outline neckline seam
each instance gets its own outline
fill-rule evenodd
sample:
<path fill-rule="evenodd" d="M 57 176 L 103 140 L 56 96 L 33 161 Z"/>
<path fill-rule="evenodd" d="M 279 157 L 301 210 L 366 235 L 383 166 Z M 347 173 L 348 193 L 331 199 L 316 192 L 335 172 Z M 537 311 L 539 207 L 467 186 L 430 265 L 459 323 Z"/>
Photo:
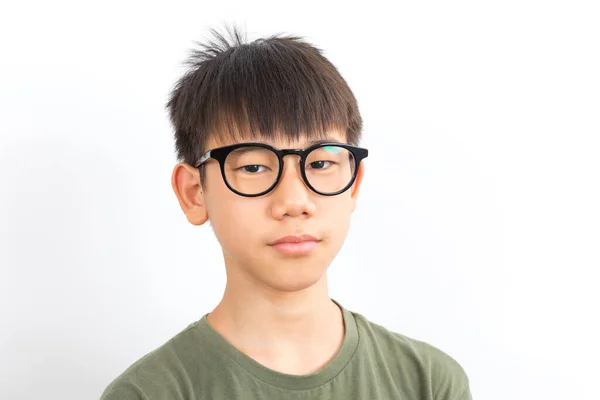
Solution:
<path fill-rule="evenodd" d="M 219 352 L 227 356 L 227 358 L 234 362 L 238 367 L 253 378 L 270 387 L 281 390 L 303 391 L 307 391 L 319 388 L 320 387 L 338 376 L 346 366 L 347 363 L 342 367 L 338 373 L 329 379 L 322 383 L 318 385 L 305 388 L 294 388 L 286 386 L 279 386 L 265 380 L 260 376 L 258 376 L 250 371 L 241 364 L 233 356 L 219 346 L 215 346 Z M 206 339 L 205 334 L 197 327 L 198 330 L 202 336 Z M 354 350 L 350 358 L 351 359 L 354 355 Z M 262 366 L 266 368 L 268 367 Z"/>
<path fill-rule="evenodd" d="M 317 389 L 330 382 L 336 378 L 345 370 L 348 365 L 354 358 L 359 346 L 361 340 L 358 328 L 358 325 L 353 315 L 353 320 L 356 337 L 356 343 L 351 353 L 346 361 L 339 369 L 336 374 L 318 385 L 305 388 L 298 388 L 286 386 L 279 386 L 265 380 L 260 376 L 251 372 L 243 365 L 224 349 L 220 345 L 214 346 L 219 352 L 223 354 L 242 370 L 253 378 L 268 386 L 281 390 L 288 390 L 300 392 L 301 391 L 308 391 Z M 201 320 L 194 324 L 195 329 L 201 334 L 201 336 L 210 342 L 212 338 L 208 338 L 199 325 L 202 323 Z M 254 360 L 246 355 L 251 360 L 257 363 L 264 368 L 269 368 Z M 279 372 L 274 370 L 273 370 L 275 372 Z"/>
<path fill-rule="evenodd" d="M 253 378 L 258 380 L 263 383 L 270 386 L 281 389 L 285 389 L 287 388 L 282 388 L 278 386 L 273 385 L 252 373 L 242 365 L 230 354 L 225 350 L 221 348 L 221 345 L 214 346 L 221 354 L 223 354 L 229 359 L 235 363 L 238 367 Z M 210 342 L 210 338 L 207 338 L 204 332 L 200 328 L 200 327 L 196 325 L 196 328 L 202 336 Z"/>

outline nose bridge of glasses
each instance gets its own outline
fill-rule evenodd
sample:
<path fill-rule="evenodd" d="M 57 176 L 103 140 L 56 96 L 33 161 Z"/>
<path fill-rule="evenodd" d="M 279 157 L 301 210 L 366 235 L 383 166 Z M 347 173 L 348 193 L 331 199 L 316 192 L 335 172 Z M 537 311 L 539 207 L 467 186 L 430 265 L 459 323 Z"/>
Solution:
<path fill-rule="evenodd" d="M 281 156 L 281 159 L 283 162 L 282 168 L 285 168 L 285 157 L 290 155 L 297 156 L 298 156 L 298 160 L 297 164 L 300 164 L 300 162 L 304 153 L 304 150 L 300 149 L 283 149 L 279 151 L 279 152 Z"/>
<path fill-rule="evenodd" d="M 280 151 L 281 159 L 283 163 L 281 167 L 282 171 L 280 178 L 281 181 L 287 175 L 286 168 L 290 168 L 293 170 L 292 174 L 304 184 L 305 184 L 303 180 L 302 175 L 301 168 L 302 170 L 301 160 L 305 150 L 299 149 L 282 149 Z M 290 155 L 297 156 L 297 162 L 292 163 L 287 167 L 286 166 L 290 160 L 286 164 L 285 157 Z"/>
<path fill-rule="evenodd" d="M 281 157 L 283 158 L 288 155 L 296 155 L 300 157 L 304 154 L 304 150 L 300 149 L 284 149 L 280 150 Z"/>

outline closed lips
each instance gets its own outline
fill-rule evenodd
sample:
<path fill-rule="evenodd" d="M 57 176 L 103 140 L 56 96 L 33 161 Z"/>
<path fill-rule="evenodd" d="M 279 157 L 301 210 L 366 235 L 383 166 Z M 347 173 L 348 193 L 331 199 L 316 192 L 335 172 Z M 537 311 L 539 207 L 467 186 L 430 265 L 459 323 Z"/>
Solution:
<path fill-rule="evenodd" d="M 279 239 L 271 243 L 270 244 L 270 245 L 274 245 L 284 243 L 297 243 L 309 241 L 319 241 L 318 239 L 311 235 L 305 234 L 303 235 L 298 235 L 300 236 L 292 235 L 286 236 Z"/>

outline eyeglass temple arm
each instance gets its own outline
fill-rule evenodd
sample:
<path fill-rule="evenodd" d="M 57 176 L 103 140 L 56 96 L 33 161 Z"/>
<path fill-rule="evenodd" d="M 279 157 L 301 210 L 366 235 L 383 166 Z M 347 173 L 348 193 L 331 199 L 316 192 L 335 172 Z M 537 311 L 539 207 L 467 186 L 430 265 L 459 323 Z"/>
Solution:
<path fill-rule="evenodd" d="M 211 151 L 208 151 L 199 159 L 195 166 L 195 168 L 197 168 L 201 165 L 206 161 L 211 158 Z"/>

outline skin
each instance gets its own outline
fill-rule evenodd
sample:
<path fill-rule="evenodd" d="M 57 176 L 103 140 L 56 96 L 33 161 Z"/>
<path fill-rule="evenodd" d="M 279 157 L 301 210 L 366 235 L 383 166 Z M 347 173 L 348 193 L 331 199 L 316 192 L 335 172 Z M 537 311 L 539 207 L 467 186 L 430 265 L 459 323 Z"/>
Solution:
<path fill-rule="evenodd" d="M 347 236 L 352 213 L 355 209 L 364 171 L 364 163 L 360 164 L 355 183 L 345 192 L 336 196 L 322 196 L 311 191 L 302 180 L 297 155 L 285 156 L 284 172 L 279 183 L 269 194 L 249 199 L 238 195 L 228 189 L 222 179 L 217 160 L 210 160 L 206 165 L 206 187 L 200 187 L 199 170 L 185 163 L 176 164 L 172 174 L 172 187 L 189 222 L 195 225 L 203 225 L 209 220 L 222 249 L 226 270 L 227 282 L 222 299 L 213 311 L 207 317 L 210 325 L 235 347 L 266 367 L 280 372 L 299 375 L 313 373 L 322 367 L 337 354 L 345 335 L 341 310 L 329 298 L 326 272 Z M 310 234 L 320 239 L 318 246 L 308 255 L 283 255 L 268 244 L 284 236 Z M 311 141 L 303 138 L 296 141 L 262 141 L 277 148 L 306 148 Z M 210 149 L 235 143 L 232 139 L 223 143 L 210 138 L 206 148 Z M 338 131 L 328 131 L 329 138 L 345 143 L 345 135 Z"/>

